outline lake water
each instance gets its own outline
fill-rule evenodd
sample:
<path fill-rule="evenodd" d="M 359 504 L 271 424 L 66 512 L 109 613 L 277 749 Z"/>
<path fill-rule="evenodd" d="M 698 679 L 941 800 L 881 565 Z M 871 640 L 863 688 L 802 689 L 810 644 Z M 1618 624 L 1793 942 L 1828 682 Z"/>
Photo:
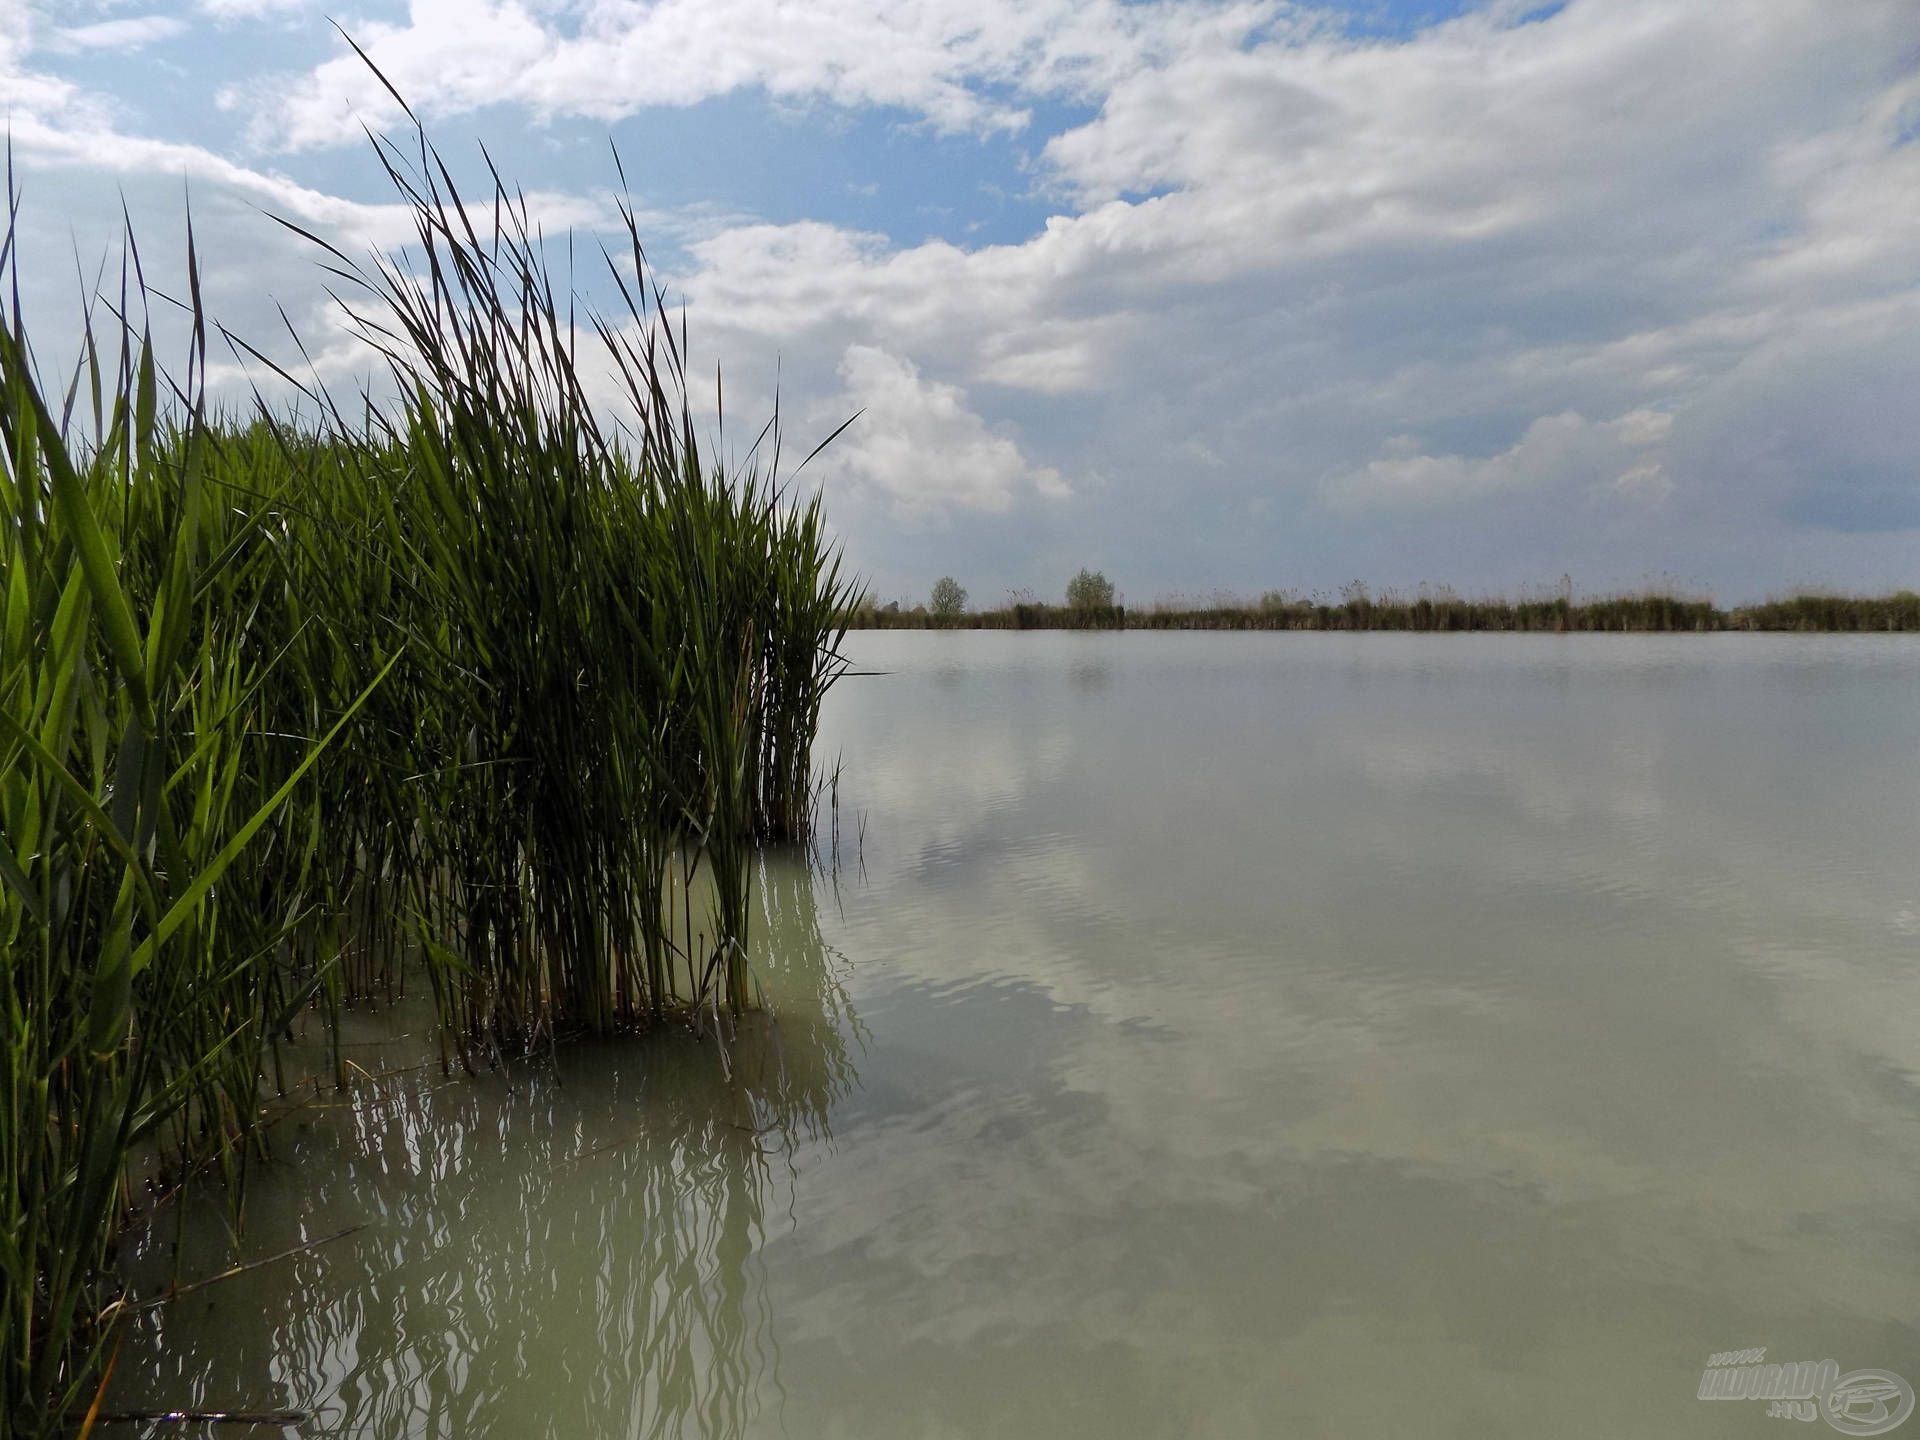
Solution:
<path fill-rule="evenodd" d="M 358 1103 L 311 1111 L 250 1178 L 242 1258 L 362 1229 L 153 1309 L 131 1333 L 113 1389 L 119 1406 L 311 1410 L 300 1434 L 601 1437 L 1758 1436 L 1777 1433 L 1764 1401 L 1695 1398 L 1709 1354 L 1743 1348 L 1920 1378 L 1920 645 L 1913 637 L 890 633 L 851 637 L 862 670 L 830 699 L 822 750 L 843 755 L 837 870 L 769 861 L 758 887 L 773 914 L 754 947 L 774 1009 L 728 1049 L 684 1035 L 578 1047 L 472 1080 L 404 1070 Z M 204 1195 L 182 1215 L 163 1211 L 140 1264 L 151 1274 L 178 1233 L 183 1280 L 231 1263 L 218 1204 Z M 348 1051 L 373 1072 L 420 1049 L 406 1036 Z"/>

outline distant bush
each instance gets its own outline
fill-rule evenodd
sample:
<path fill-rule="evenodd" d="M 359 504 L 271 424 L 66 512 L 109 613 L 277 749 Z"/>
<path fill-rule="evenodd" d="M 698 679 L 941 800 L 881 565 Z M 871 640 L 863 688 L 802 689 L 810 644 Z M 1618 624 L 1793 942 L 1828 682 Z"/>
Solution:
<path fill-rule="evenodd" d="M 951 576 L 943 576 L 934 583 L 929 597 L 929 610 L 933 616 L 943 619 L 957 617 L 965 611 L 968 598 L 968 592 Z"/>
<path fill-rule="evenodd" d="M 1101 573 L 1082 568 L 1068 583 L 1066 590 L 1066 602 L 1069 608 L 1076 610 L 1109 610 L 1115 606 L 1115 590 L 1113 584 Z"/>

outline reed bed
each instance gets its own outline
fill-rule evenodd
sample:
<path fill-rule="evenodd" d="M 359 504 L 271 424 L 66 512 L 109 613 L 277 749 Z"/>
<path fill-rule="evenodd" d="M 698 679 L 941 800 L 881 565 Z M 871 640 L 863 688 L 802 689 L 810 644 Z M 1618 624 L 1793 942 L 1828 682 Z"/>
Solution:
<path fill-rule="evenodd" d="M 1087 607 L 1020 601 L 998 608 L 939 614 L 924 607 L 876 606 L 869 603 L 847 613 L 845 621 L 850 629 L 1006 629 L 1011 630 L 1066 629 L 1087 630 L 1128 628 L 1131 622 L 1127 608 L 1122 605 Z"/>
<path fill-rule="evenodd" d="M 1920 596 L 1908 590 L 1879 595 L 1808 593 L 1725 610 L 1704 596 L 1662 592 L 1606 595 L 1577 599 L 1563 594 L 1537 598 L 1463 597 L 1442 587 L 1409 597 L 1388 591 L 1377 597 L 1351 586 L 1340 598 L 1271 592 L 1255 601 L 1228 595 L 1193 599 L 1172 596 L 1147 607 L 1116 607 L 1102 611 L 1024 604 L 953 614 L 935 614 L 923 608 L 879 607 L 869 603 L 849 613 L 848 624 L 855 629 L 1053 629 L 1244 630 L 1593 633 L 1772 631 L 1852 633 L 1920 632 Z"/>
<path fill-rule="evenodd" d="M 1172 600 L 1135 615 L 1135 628 L 1176 628 L 1450 632 L 1682 632 L 1721 629 L 1713 604 L 1705 598 L 1665 590 L 1575 598 L 1571 591 L 1516 599 L 1501 597 L 1464 597 L 1446 587 L 1424 587 L 1412 597 L 1388 590 L 1376 596 L 1356 583 L 1334 597 L 1270 592 L 1249 605 L 1216 598 L 1201 604 Z"/>
<path fill-rule="evenodd" d="M 263 1095 L 284 1084 L 277 1039 L 305 1009 L 327 1014 L 425 975 L 440 1011 L 443 1064 L 469 1064 L 570 1031 L 605 1033 L 676 1014 L 717 1026 L 754 999 L 746 946 L 756 845 L 806 836 L 814 793 L 811 746 L 822 697 L 845 669 L 838 644 L 856 600 L 820 511 L 781 470 L 778 417 L 729 473 L 703 447 L 688 398 L 685 334 L 666 320 L 629 210 L 621 252 L 601 251 L 624 308 L 583 318 L 516 195 L 496 177 L 478 205 L 462 199 L 439 155 L 419 132 L 409 150 L 376 141 L 380 164 L 415 218 L 415 242 L 399 254 L 356 258 L 309 234 L 397 398 L 346 405 L 207 320 L 191 233 L 181 305 L 192 321 L 187 354 L 169 371 L 153 354 L 149 290 L 130 236 L 114 294 L 88 305 L 82 363 L 68 386 L 43 383 L 21 311 L 12 204 L 0 265 L 13 300 L 0 327 L 0 925 L 5 939 L 0 1019 L 0 1417 L 19 1436 L 86 1429 L 122 1314 L 110 1264 L 115 1233 L 143 1188 L 217 1166 L 240 1197 Z M 209 345 L 224 345 L 295 395 L 300 422 L 259 396 L 247 411 L 217 410 L 204 393 Z M 608 421 L 588 398 L 582 337 L 625 390 L 625 415 Z M 712 912 L 696 932 L 689 902 L 697 892 Z"/>
<path fill-rule="evenodd" d="M 1879 596 L 1828 592 L 1802 592 L 1733 611 L 1727 628 L 1769 631 L 1836 632 L 1920 632 L 1920 594 L 1905 590 Z"/>

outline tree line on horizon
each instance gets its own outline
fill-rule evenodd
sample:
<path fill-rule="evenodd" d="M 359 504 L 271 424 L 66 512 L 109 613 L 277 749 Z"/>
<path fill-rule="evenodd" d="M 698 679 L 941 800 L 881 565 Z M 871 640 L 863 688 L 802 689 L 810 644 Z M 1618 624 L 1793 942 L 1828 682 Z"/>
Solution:
<path fill-rule="evenodd" d="M 850 628 L 1357 630 L 1569 632 L 1705 632 L 1750 631 L 1837 633 L 1920 631 L 1920 594 L 1906 589 L 1875 595 L 1804 591 L 1745 606 L 1721 608 L 1709 597 L 1658 584 L 1639 591 L 1577 597 L 1569 578 L 1550 592 L 1518 599 L 1501 596 L 1464 597 L 1450 587 L 1423 585 L 1411 596 L 1387 589 L 1376 595 L 1357 579 L 1333 594 L 1270 590 L 1253 599 L 1222 591 L 1206 597 L 1166 596 L 1143 608 L 1126 608 L 1105 573 L 1082 567 L 1066 585 L 1063 604 L 1043 601 L 1029 589 L 1012 590 L 1000 607 L 969 609 L 969 592 L 950 574 L 936 580 L 925 603 L 866 599 L 847 616 Z"/>

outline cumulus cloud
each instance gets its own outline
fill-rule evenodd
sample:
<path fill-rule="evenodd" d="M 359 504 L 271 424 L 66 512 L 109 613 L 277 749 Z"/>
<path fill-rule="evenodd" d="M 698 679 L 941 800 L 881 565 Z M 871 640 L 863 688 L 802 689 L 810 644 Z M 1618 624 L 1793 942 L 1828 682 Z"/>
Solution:
<path fill-rule="evenodd" d="M 845 388 L 835 405 L 859 417 L 825 454 L 828 470 L 883 495 L 902 519 L 942 517 L 951 509 L 1005 512 L 1024 492 L 1061 500 L 1071 489 L 1056 468 L 1032 464 L 1013 440 L 995 432 L 968 406 L 965 393 L 958 386 L 927 379 L 913 362 L 873 345 L 848 345 L 838 369 Z"/>
<path fill-rule="evenodd" d="M 820 0 L 801 6 L 766 0 L 585 0 L 555 7 L 523 0 L 410 0 L 406 21 L 359 26 L 358 41 L 399 90 L 431 113 L 451 114 L 502 101 L 519 102 L 542 116 L 576 115 L 611 121 L 653 105 L 685 105 L 742 88 L 756 88 L 782 100 L 899 107 L 948 132 L 1022 129 L 1029 118 L 1022 105 L 994 93 L 1095 95 L 1126 69 L 1204 38 L 1241 36 L 1274 18 L 1277 4 L 1122 5 L 1116 0 L 1032 0 L 981 5 L 974 0 Z M 253 100 L 257 140 L 295 150 L 352 142 L 364 121 L 378 125 L 395 119 L 398 109 L 375 77 L 351 54 L 323 63 L 294 85 L 265 87 Z"/>
<path fill-rule="evenodd" d="M 1513 446 L 1482 458 L 1450 454 L 1399 453 L 1386 455 L 1328 482 L 1327 493 L 1336 504 L 1361 507 L 1437 507 L 1507 495 L 1518 491 L 1610 487 L 1619 492 L 1640 498 L 1664 498 L 1670 486 L 1656 449 L 1672 430 L 1672 415 L 1638 410 L 1610 422 L 1595 423 L 1574 412 L 1536 419 Z M 1393 448 L 1410 449 L 1404 438 Z"/>
<path fill-rule="evenodd" d="M 1621 512 L 1615 551 L 1672 554 L 1678 504 L 1703 557 L 1787 525 L 1904 529 L 1920 509 L 1903 426 L 1854 397 L 1920 384 L 1913 328 L 1897 323 L 1920 267 L 1920 144 L 1915 144 L 1920 14 L 1898 3 L 1832 7 L 1792 0 L 1701 10 L 1649 0 L 1577 1 L 1547 21 L 1521 25 L 1481 12 L 1394 45 L 1317 34 L 1199 43 L 1118 80 L 1097 117 L 1050 142 L 1045 163 L 1078 204 L 1022 244 L 964 250 L 942 242 L 904 248 L 807 226 L 805 281 L 779 278 L 797 239 L 785 226 L 736 233 L 707 248 L 687 286 L 703 307 L 802 342 L 813 331 L 889 337 L 911 354 L 941 355 L 976 382 L 1098 397 L 1086 449 L 1147 516 L 1219 527 L 1193 563 L 1246 575 L 1263 543 L 1283 566 L 1320 560 L 1277 527 L 1368 561 L 1367 516 L 1450 507 L 1491 494 L 1571 494 Z M 1756 368 L 1795 375 L 1795 399 L 1758 413 Z M 1386 441 L 1411 429 L 1455 442 L 1407 456 Z M 1182 453 L 1214 456 L 1242 490 L 1174 461 Z M 1866 388 L 1820 383 L 1813 355 L 1832 374 L 1876 377 Z M 1138 554 L 1171 546 L 1115 533 Z"/>

